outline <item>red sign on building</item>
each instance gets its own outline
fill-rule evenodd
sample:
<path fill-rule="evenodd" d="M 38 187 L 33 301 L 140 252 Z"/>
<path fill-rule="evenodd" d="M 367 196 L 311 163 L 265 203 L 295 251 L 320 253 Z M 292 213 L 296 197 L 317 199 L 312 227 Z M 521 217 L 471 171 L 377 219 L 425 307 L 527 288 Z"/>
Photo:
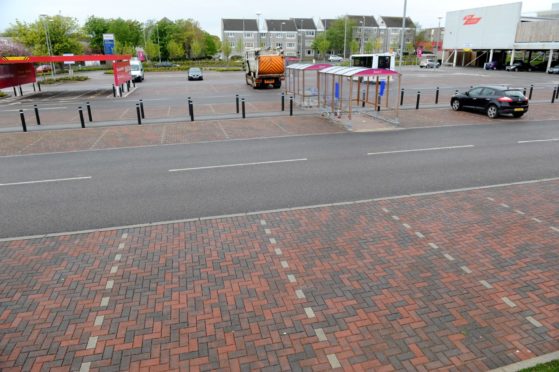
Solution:
<path fill-rule="evenodd" d="M 114 62 L 113 65 L 114 80 L 115 86 L 118 86 L 123 84 L 130 80 L 131 80 L 131 67 L 129 61 L 123 61 L 121 62 Z"/>
<path fill-rule="evenodd" d="M 14 64 L 8 65 L 0 64 L 0 88 L 6 88 L 20 85 L 30 83 L 34 83 L 36 80 L 36 76 L 34 67 L 32 63 L 22 63 L 20 64 Z"/>
<path fill-rule="evenodd" d="M 473 14 L 469 14 L 471 15 L 468 15 L 463 18 L 464 22 L 463 25 L 473 25 L 478 24 L 481 19 L 481 17 L 477 17 Z"/>

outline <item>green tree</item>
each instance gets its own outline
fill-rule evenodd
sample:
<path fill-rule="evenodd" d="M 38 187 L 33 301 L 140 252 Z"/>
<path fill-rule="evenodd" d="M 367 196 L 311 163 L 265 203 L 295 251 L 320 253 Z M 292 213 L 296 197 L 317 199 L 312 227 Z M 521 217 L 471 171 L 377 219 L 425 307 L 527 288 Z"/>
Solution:
<path fill-rule="evenodd" d="M 358 52 L 360 47 L 358 40 L 352 39 L 349 45 L 350 50 L 352 54 L 354 54 Z"/>
<path fill-rule="evenodd" d="M 345 43 L 346 47 L 350 45 L 352 37 L 352 31 L 355 26 L 356 28 L 356 22 L 348 18 L 344 17 L 340 17 L 335 21 L 333 22 L 326 32 L 326 37 L 330 42 L 330 46 L 332 50 L 338 54 L 342 54 L 344 47 L 344 35 L 346 36 Z"/>
<path fill-rule="evenodd" d="M 239 40 L 238 38 L 235 49 L 239 54 L 243 54 L 244 48 L 244 43 L 242 38 L 240 38 Z"/>
<path fill-rule="evenodd" d="M 327 51 L 329 50 L 330 46 L 330 42 L 327 37 L 326 34 L 322 33 L 317 36 L 313 42 L 312 48 L 317 51 L 319 52 L 319 53 L 323 58 L 325 61 Z"/>
<path fill-rule="evenodd" d="M 381 52 L 382 46 L 382 39 L 380 36 L 376 38 L 374 42 L 374 51 L 378 53 L 379 52 Z"/>
<path fill-rule="evenodd" d="M 174 40 L 170 40 L 168 43 L 167 48 L 170 58 L 174 60 L 179 59 L 183 59 L 185 56 L 185 51 L 183 46 L 179 43 Z"/>
<path fill-rule="evenodd" d="M 160 58 L 159 57 L 159 45 L 154 43 L 150 40 L 149 39 L 144 47 L 145 52 L 147 56 L 148 60 L 152 60 Z"/>
<path fill-rule="evenodd" d="M 114 34 L 115 38 L 115 41 L 128 48 L 133 47 L 139 46 L 143 40 L 143 34 L 142 25 L 138 21 L 132 20 L 124 20 L 120 18 L 116 19 L 112 19 L 108 21 L 108 32 Z"/>
<path fill-rule="evenodd" d="M 212 35 L 208 33 L 204 33 L 205 49 L 205 56 L 210 57 L 211 57 L 218 53 L 218 51 L 220 47 L 220 42 L 219 37 Z"/>
<path fill-rule="evenodd" d="M 372 53 L 374 48 L 374 45 L 373 41 L 369 40 L 364 45 L 364 53 Z"/>
<path fill-rule="evenodd" d="M 223 55 L 228 65 L 229 61 L 229 58 L 231 54 L 232 50 L 230 42 L 228 40 L 224 40 L 222 43 L 221 47 L 221 51 L 223 54 Z"/>
<path fill-rule="evenodd" d="M 85 23 L 83 28 L 83 32 L 89 37 L 89 42 L 92 52 L 97 53 L 102 53 L 104 49 L 103 40 L 103 34 L 108 33 L 109 27 L 109 21 L 103 18 L 99 18 L 92 16 L 90 16 Z"/>
<path fill-rule="evenodd" d="M 33 55 L 47 55 L 48 51 L 46 43 L 46 30 L 47 30 L 51 45 L 53 55 L 60 55 L 67 53 L 82 54 L 83 48 L 81 41 L 86 38 L 82 33 L 76 19 L 59 15 L 44 17 L 30 24 L 16 21 L 16 24 L 9 27 L 5 34 L 12 37 L 26 47 L 31 49 Z"/>
<path fill-rule="evenodd" d="M 205 47 L 204 41 L 197 38 L 192 41 L 191 46 L 191 53 L 190 57 L 195 59 L 200 57 L 204 51 L 204 45 Z"/>

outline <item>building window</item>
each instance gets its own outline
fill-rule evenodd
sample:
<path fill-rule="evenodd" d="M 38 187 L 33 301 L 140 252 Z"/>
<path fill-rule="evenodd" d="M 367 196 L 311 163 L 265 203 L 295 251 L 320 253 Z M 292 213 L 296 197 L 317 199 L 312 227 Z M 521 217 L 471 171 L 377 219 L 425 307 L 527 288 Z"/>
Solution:
<path fill-rule="evenodd" d="M 235 37 L 235 33 L 231 32 L 229 32 L 225 34 L 229 37 Z"/>
<path fill-rule="evenodd" d="M 312 55 L 312 50 L 308 49 L 306 51 L 307 56 L 308 55 Z"/>
<path fill-rule="evenodd" d="M 234 48 L 236 46 L 236 42 L 235 41 L 231 41 L 229 42 L 231 47 Z"/>
<path fill-rule="evenodd" d="M 286 37 L 290 39 L 294 39 L 296 38 L 296 34 L 294 33 L 287 33 Z"/>
<path fill-rule="evenodd" d="M 248 38 L 253 38 L 253 34 L 251 33 L 245 33 L 245 36 L 243 37 Z"/>
<path fill-rule="evenodd" d="M 282 43 L 276 43 L 276 48 L 282 48 Z"/>
<path fill-rule="evenodd" d="M 313 31 L 305 31 L 305 35 L 310 36 L 314 36 L 315 34 L 315 32 Z"/>
<path fill-rule="evenodd" d="M 295 43 L 289 42 L 291 43 L 287 43 L 287 48 L 295 48 Z"/>
<path fill-rule="evenodd" d="M 246 42 L 245 45 L 245 47 L 249 48 L 253 48 L 254 47 L 254 43 L 250 42 Z"/>

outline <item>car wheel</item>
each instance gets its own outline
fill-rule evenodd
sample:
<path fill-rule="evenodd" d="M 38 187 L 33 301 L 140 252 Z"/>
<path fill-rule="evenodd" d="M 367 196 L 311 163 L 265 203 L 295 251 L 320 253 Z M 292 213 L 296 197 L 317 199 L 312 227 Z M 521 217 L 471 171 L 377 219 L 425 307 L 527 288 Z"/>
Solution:
<path fill-rule="evenodd" d="M 487 109 L 487 116 L 492 119 L 494 119 L 498 117 L 498 110 L 497 106 L 496 106 L 492 104 Z"/>
<path fill-rule="evenodd" d="M 451 103 L 451 106 L 454 111 L 458 111 L 461 110 L 461 104 L 459 100 L 460 99 L 453 99 Z"/>
<path fill-rule="evenodd" d="M 513 117 L 516 118 L 520 118 L 525 114 L 523 113 L 513 113 Z"/>

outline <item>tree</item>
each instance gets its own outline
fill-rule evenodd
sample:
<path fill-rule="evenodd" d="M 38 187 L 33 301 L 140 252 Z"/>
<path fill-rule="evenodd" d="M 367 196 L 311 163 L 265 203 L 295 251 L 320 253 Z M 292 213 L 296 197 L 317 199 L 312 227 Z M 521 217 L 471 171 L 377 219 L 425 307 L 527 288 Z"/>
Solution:
<path fill-rule="evenodd" d="M 60 55 L 67 53 L 81 54 L 83 51 L 83 45 L 79 42 L 85 38 L 78 24 L 76 19 L 59 15 L 54 16 L 48 16 L 40 19 L 31 24 L 23 23 L 17 20 L 15 25 L 9 27 L 6 34 L 30 49 L 34 55 L 48 55 L 48 50 L 46 40 L 46 32 L 48 32 L 51 45 L 51 50 L 53 55 Z"/>
<path fill-rule="evenodd" d="M 103 40 L 103 34 L 108 33 L 109 27 L 109 21 L 103 18 L 99 18 L 92 16 L 87 19 L 82 31 L 89 37 L 89 42 L 91 50 L 95 53 L 102 53 L 104 49 Z"/>
<path fill-rule="evenodd" d="M 146 54 L 148 59 L 152 60 L 158 58 L 159 58 L 159 45 L 154 43 L 150 40 L 149 39 L 144 47 L 144 50 Z"/>
<path fill-rule="evenodd" d="M 372 53 L 374 48 L 373 41 L 369 40 L 364 45 L 364 52 L 367 53 Z"/>
<path fill-rule="evenodd" d="M 354 39 L 352 39 L 350 43 L 350 50 L 352 54 L 356 54 L 360 47 L 360 46 L 358 41 Z"/>
<path fill-rule="evenodd" d="M 382 45 L 382 39 L 380 36 L 376 38 L 374 42 L 374 51 L 378 53 L 379 52 L 381 51 Z"/>
<path fill-rule="evenodd" d="M 225 40 L 222 42 L 221 51 L 228 65 L 229 61 L 229 58 L 231 54 L 232 50 L 230 42 L 228 40 Z"/>
<path fill-rule="evenodd" d="M 317 36 L 316 37 L 313 43 L 312 48 L 317 51 L 319 52 L 319 53 L 323 58 L 325 61 L 327 51 L 330 49 L 330 42 L 327 37 L 326 34 L 322 33 Z"/>
<path fill-rule="evenodd" d="M 197 38 L 192 41 L 191 46 L 191 53 L 190 57 L 196 59 L 202 56 L 203 51 L 205 44 L 204 46 L 203 40 L 200 40 Z"/>
<path fill-rule="evenodd" d="M 344 45 L 349 46 L 351 42 L 352 36 L 352 31 L 356 26 L 356 22 L 350 19 L 346 19 L 346 17 L 340 17 L 335 21 L 333 22 L 326 32 L 326 36 L 330 43 L 330 48 L 340 55 L 344 49 Z M 344 35 L 346 36 L 345 43 L 344 42 Z"/>
<path fill-rule="evenodd" d="M 217 53 L 221 46 L 220 43 L 219 37 L 210 34 L 206 32 L 204 33 L 205 49 L 205 55 L 209 57 L 213 56 Z"/>
<path fill-rule="evenodd" d="M 183 45 L 173 40 L 170 40 L 167 46 L 167 49 L 169 53 L 170 58 L 175 60 L 177 59 L 184 58 L 185 54 L 185 51 Z"/>
<path fill-rule="evenodd" d="M 238 38 L 235 49 L 238 53 L 242 55 L 242 54 L 244 50 L 244 43 L 242 38 L 240 38 L 239 40 Z"/>
<path fill-rule="evenodd" d="M 141 45 L 141 41 L 143 38 L 142 25 L 138 21 L 132 20 L 124 20 L 119 18 L 117 19 L 112 19 L 108 21 L 108 32 L 114 34 L 115 38 L 115 42 L 121 43 L 120 45 L 129 49 Z"/>

